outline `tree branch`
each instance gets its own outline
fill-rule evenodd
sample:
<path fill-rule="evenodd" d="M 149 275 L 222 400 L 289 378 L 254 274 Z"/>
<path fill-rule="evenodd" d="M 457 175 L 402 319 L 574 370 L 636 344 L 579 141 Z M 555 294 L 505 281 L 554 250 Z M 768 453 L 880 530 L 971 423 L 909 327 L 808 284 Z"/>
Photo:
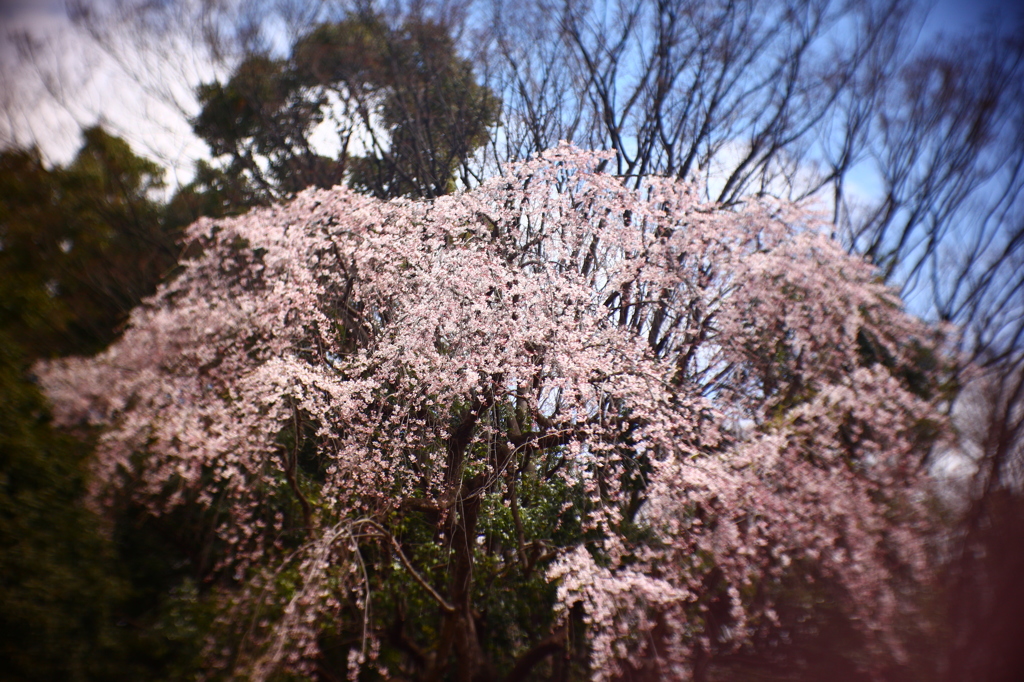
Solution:
<path fill-rule="evenodd" d="M 533 667 L 549 656 L 564 649 L 566 637 L 566 628 L 563 626 L 554 633 L 537 644 L 521 656 L 503 682 L 518 682 L 525 679 Z"/>
<path fill-rule="evenodd" d="M 380 525 L 373 521 L 368 519 L 357 521 L 355 525 L 367 525 L 374 529 L 380 536 L 389 540 L 398 556 L 401 563 L 414 579 L 439 605 L 446 613 L 455 613 L 455 608 L 437 592 L 413 566 L 402 550 L 398 542 L 393 535 Z"/>

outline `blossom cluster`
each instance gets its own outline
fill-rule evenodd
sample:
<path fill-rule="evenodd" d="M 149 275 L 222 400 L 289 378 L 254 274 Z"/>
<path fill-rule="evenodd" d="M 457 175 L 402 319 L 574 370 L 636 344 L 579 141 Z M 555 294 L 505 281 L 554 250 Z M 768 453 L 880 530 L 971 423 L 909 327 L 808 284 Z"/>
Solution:
<path fill-rule="evenodd" d="M 551 549 L 546 578 L 557 583 L 561 610 L 581 603 L 590 624 L 590 664 L 595 679 L 609 679 L 638 661 L 683 680 L 698 656 L 737 646 L 778 620 L 775 588 L 794 574 L 835 581 L 844 596 L 846 610 L 879 649 L 900 655 L 894 566 L 924 574 L 920 462 L 943 423 L 922 357 L 936 355 L 932 330 L 910 316 L 869 265 L 823 235 L 813 212 L 767 199 L 729 208 L 703 203 L 694 185 L 652 177 L 638 191 L 595 169 L 602 157 L 562 146 L 466 192 L 428 202 L 378 201 L 341 189 L 304 191 L 292 202 L 235 218 L 198 221 L 188 232 L 199 253 L 133 315 L 122 339 L 96 358 L 60 360 L 37 368 L 59 423 L 101 428 L 93 490 L 98 503 L 125 486 L 156 515 L 186 504 L 218 509 L 225 567 L 270 584 L 287 563 L 300 575 L 275 621 L 251 630 L 250 674 L 261 679 L 280 664 L 300 669 L 316 656 L 317 626 L 353 599 L 365 608 L 371 598 L 360 538 L 380 537 L 448 615 L 470 598 L 460 583 L 420 573 L 393 522 L 409 509 L 427 510 L 444 551 L 478 525 L 469 501 L 489 495 L 516 506 L 516 485 L 531 476 L 560 482 L 581 522 L 573 542 L 519 536 L 520 550 L 500 556 L 526 563 L 526 540 Z M 364 647 L 350 657 L 353 669 L 369 662 L 379 643 L 368 619 Z"/>

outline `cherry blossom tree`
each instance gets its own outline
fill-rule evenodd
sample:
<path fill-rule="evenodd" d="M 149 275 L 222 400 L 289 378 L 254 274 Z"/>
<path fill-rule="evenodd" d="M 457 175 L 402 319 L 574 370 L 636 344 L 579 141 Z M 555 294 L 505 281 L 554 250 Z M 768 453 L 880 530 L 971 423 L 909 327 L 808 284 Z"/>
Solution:
<path fill-rule="evenodd" d="M 908 604 L 900 581 L 928 578 L 922 461 L 946 427 L 938 409 L 944 374 L 937 333 L 911 317 L 871 266 L 826 237 L 817 215 L 797 206 L 764 200 L 727 208 L 701 202 L 698 187 L 650 176 L 637 190 L 595 169 L 608 158 L 560 146 L 468 192 L 427 201 L 373 199 L 342 189 L 304 191 L 293 202 L 228 219 L 202 220 L 188 230 L 198 249 L 179 274 L 134 312 L 123 339 L 95 358 L 60 360 L 37 368 L 59 423 L 100 427 L 93 495 L 98 505 L 127 490 L 155 516 L 186 506 L 204 509 L 217 531 L 215 582 L 224 591 L 224 616 L 209 645 L 210 668 L 263 680 L 283 669 L 330 679 L 341 669 L 404 679 L 523 679 L 545 666 L 557 680 L 585 673 L 599 680 L 646 673 L 672 679 L 703 678 L 710 660 L 780 626 L 779 599 L 791 581 L 826 581 L 872 647 L 872 661 L 899 660 L 905 650 L 895 623 Z"/>

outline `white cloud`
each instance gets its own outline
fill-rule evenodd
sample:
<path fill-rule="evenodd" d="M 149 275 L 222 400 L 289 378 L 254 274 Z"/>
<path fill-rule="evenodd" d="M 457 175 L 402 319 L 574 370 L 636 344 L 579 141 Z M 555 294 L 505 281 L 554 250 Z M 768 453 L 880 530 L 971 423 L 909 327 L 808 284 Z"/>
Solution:
<path fill-rule="evenodd" d="M 69 20 L 61 4 L 55 12 L 51 2 L 38 7 L 28 2 L 7 2 L 2 11 L 8 19 L 0 36 L 0 143 L 4 146 L 38 146 L 49 163 L 67 163 L 80 145 L 80 129 L 99 123 L 126 139 L 136 151 L 168 168 L 168 181 L 172 188 L 189 180 L 194 160 L 207 154 L 205 145 L 193 135 L 186 119 L 197 111 L 192 89 L 199 81 L 213 77 L 212 67 L 170 44 L 150 49 L 125 44 L 116 46 L 121 59 L 115 60 Z"/>

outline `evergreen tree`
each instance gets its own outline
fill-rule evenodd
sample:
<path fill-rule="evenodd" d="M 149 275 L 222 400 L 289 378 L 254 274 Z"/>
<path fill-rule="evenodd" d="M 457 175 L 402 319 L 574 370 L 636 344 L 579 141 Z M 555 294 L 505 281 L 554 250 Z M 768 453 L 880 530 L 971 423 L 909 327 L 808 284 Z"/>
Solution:
<path fill-rule="evenodd" d="M 84 131 L 84 144 L 73 161 L 65 167 L 45 168 L 38 150 L 10 150 L 0 154 L 0 322 L 32 357 L 95 353 L 114 340 L 129 313 L 175 265 L 178 253 L 175 232 L 164 227 L 158 193 L 163 187 L 162 168 L 134 154 L 126 142 L 96 127 Z"/>
<path fill-rule="evenodd" d="M 400 196 L 435 197 L 452 192 L 460 180 L 467 185 L 472 179 L 469 162 L 475 151 L 487 142 L 498 115 L 498 100 L 489 89 L 476 83 L 471 62 L 461 57 L 445 25 L 413 16 L 394 27 L 379 15 L 363 11 L 339 21 L 317 24 L 295 41 L 287 58 L 276 59 L 264 53 L 252 53 L 237 66 L 227 81 L 202 84 L 197 92 L 202 109 L 192 122 L 194 131 L 209 144 L 212 155 L 222 163 L 218 181 L 246 205 L 281 199 L 312 185 L 323 188 L 346 182 L 358 190 L 383 198 Z M 318 152 L 312 137 L 320 125 L 333 126 L 338 152 L 332 157 Z"/>

